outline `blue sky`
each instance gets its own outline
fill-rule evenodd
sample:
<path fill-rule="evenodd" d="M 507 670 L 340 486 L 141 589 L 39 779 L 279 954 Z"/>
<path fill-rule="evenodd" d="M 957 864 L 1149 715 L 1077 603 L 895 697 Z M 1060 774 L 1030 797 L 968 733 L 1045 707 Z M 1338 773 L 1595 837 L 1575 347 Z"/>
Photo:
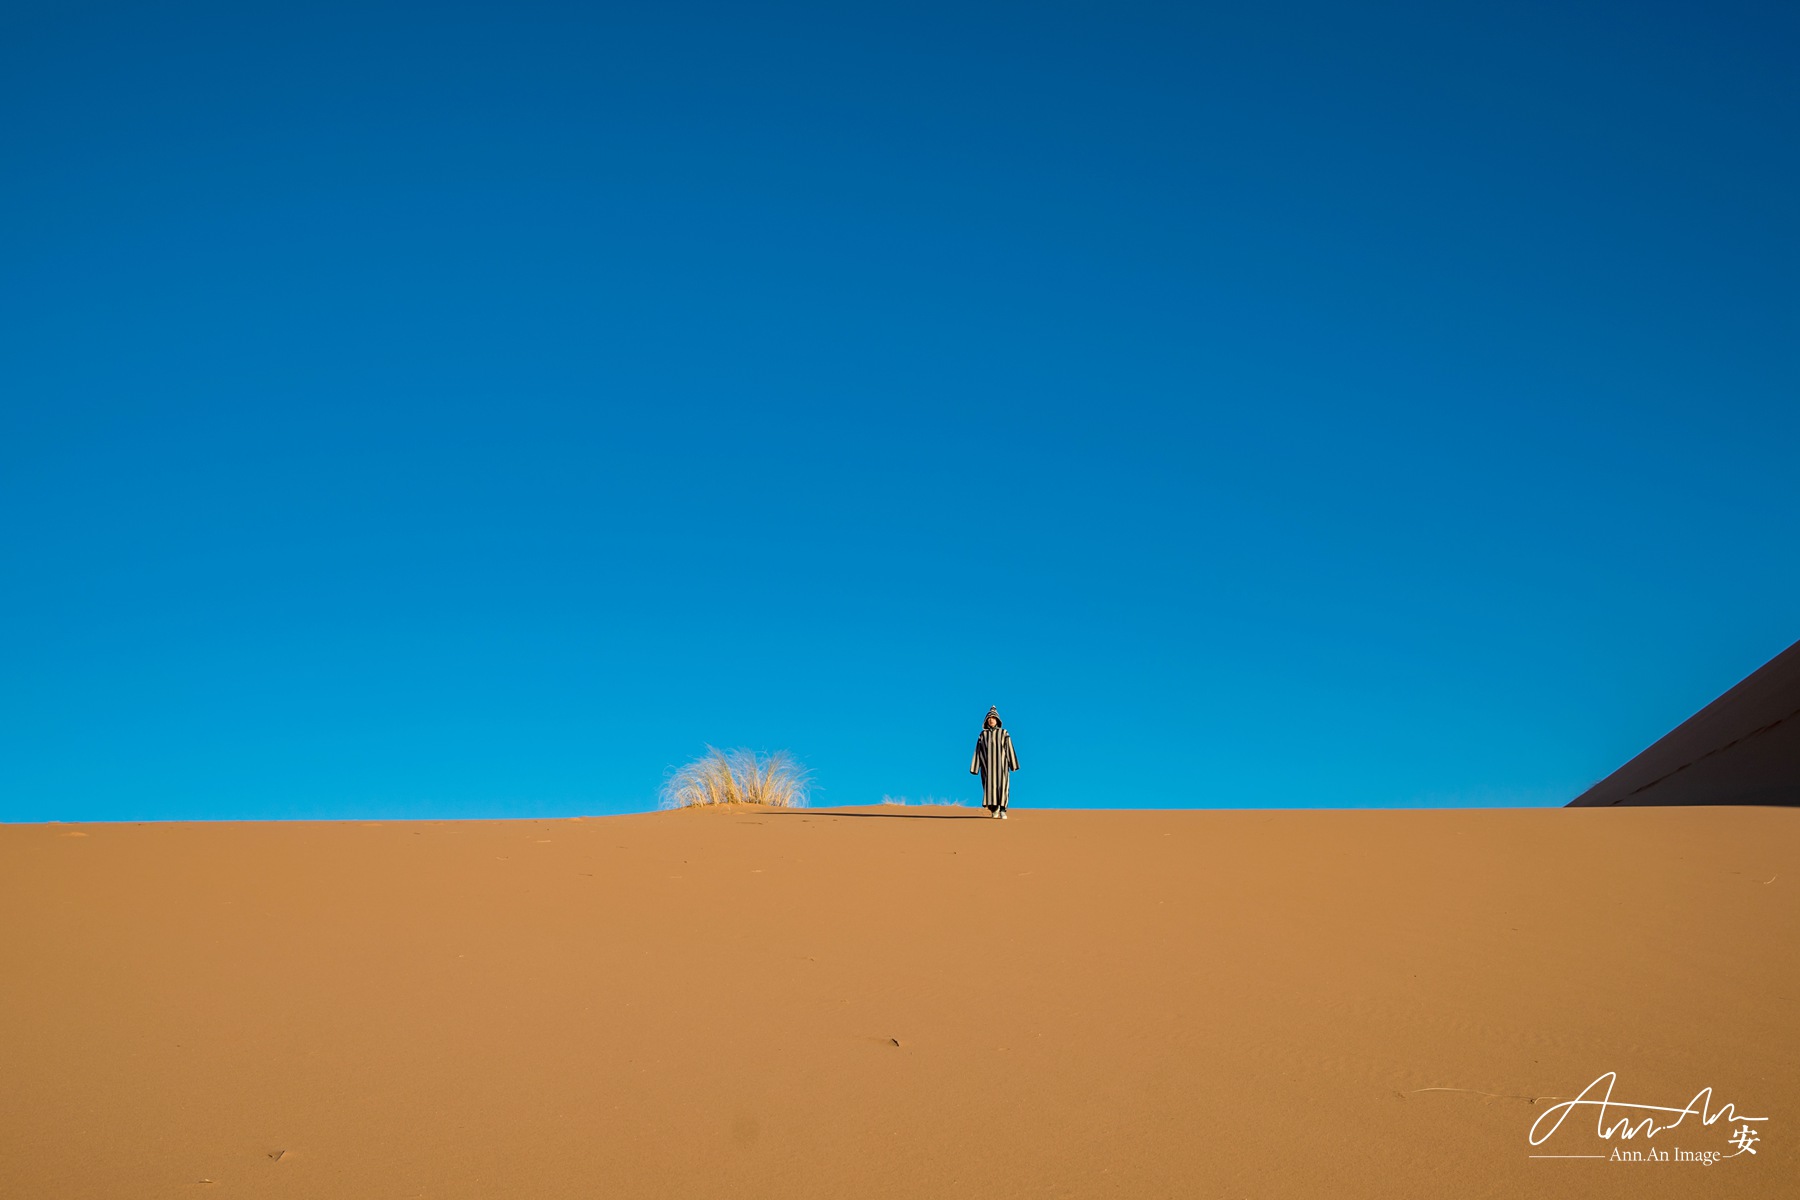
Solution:
<path fill-rule="evenodd" d="M 1797 10 L 1781 4 L 1204 5 L 348 5 L 9 5 L 0 23 L 0 821 L 497 816 L 622 812 L 652 807 L 665 771 L 715 745 L 789 750 L 814 770 L 818 804 L 979 794 L 965 767 L 982 712 L 997 703 L 1018 740 L 1020 807 L 1529 805 L 1565 802 L 1800 636 L 1793 451 L 1800 434 Z"/>

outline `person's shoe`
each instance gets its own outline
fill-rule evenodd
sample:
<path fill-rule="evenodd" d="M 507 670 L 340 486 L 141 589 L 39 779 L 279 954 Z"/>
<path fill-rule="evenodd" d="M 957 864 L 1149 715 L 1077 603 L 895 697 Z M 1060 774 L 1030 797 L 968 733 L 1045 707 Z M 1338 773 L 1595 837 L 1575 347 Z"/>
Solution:
<path fill-rule="evenodd" d="M 1001 819 L 1006 819 L 1006 809 L 1002 809 L 998 812 Z"/>

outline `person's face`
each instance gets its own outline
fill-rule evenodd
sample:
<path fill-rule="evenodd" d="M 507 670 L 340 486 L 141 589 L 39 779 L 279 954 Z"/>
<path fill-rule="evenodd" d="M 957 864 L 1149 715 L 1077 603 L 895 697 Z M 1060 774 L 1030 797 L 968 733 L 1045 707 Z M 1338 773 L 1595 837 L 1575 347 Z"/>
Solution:
<path fill-rule="evenodd" d="M 999 723 L 996 717 L 988 716 L 985 721 L 985 726 L 988 728 L 993 728 L 998 726 Z"/>

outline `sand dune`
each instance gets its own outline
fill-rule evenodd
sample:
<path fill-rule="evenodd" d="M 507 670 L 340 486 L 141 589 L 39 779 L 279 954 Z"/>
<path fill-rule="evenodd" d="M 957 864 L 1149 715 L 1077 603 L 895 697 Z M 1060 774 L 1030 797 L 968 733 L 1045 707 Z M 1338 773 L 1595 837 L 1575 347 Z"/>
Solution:
<path fill-rule="evenodd" d="M 696 811 L 565 821 L 0 826 L 0 1197 L 1257 1197 L 1776 1196 L 1793 1193 L 1800 1126 L 1800 811 L 1715 807 L 1377 812 L 1019 812 L 1002 824 L 974 810 Z M 1702 1088 L 1760 1124 L 1694 1118 L 1651 1139 L 1603 1141 L 1587 1108 L 1534 1150 L 1532 1123 L 1610 1070 L 1616 1101 L 1682 1107 Z M 1753 1128 L 1756 1152 L 1717 1162 L 1528 1157 L 1648 1149 L 1730 1153 L 1733 1128 Z"/>
<path fill-rule="evenodd" d="M 1574 807 L 1717 804 L 1769 804 L 1800 805 L 1800 645 L 1798 641 L 1570 803 Z"/>

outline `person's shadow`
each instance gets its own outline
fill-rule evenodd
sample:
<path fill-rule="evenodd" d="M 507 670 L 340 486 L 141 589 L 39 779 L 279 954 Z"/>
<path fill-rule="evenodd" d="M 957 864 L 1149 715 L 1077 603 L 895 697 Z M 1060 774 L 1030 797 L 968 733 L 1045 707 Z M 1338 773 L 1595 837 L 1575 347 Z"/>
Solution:
<path fill-rule="evenodd" d="M 829 809 L 811 809 L 794 808 L 772 810 L 766 815 L 801 816 L 820 816 L 854 818 L 929 819 L 963 820 L 972 819 L 991 819 L 985 810 L 978 813 L 904 812 L 900 811 L 888 812 L 873 811 L 847 812 Z"/>

